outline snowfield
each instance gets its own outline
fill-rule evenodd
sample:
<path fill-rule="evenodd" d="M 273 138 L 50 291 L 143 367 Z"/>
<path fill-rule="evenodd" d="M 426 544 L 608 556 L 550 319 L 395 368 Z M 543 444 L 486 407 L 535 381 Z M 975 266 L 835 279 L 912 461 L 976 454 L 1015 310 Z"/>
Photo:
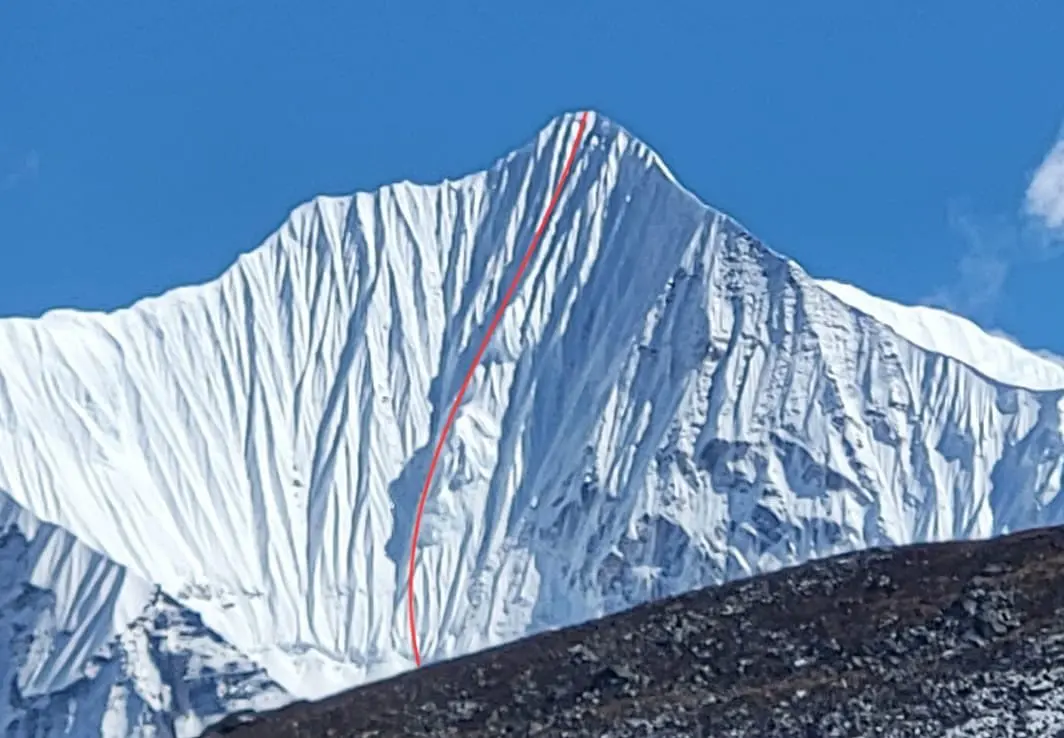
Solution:
<path fill-rule="evenodd" d="M 579 114 L 566 114 L 487 171 L 433 186 L 402 183 L 348 197 L 321 197 L 297 208 L 274 234 L 212 283 L 175 290 L 110 314 L 55 311 L 37 319 L 0 319 L 0 565 L 0 698 L 9 736 L 186 736 L 225 713 L 311 698 L 413 668 L 405 585 L 414 513 L 435 440 L 488 322 L 527 247 L 577 132 Z M 1064 520 L 1062 410 L 1064 367 L 941 311 L 895 305 L 845 285 L 815 280 L 679 185 L 652 151 L 607 119 L 592 113 L 571 174 L 541 244 L 473 379 L 441 457 L 419 537 L 415 583 L 419 646 L 428 663 L 670 594 L 846 550 L 916 541 L 980 537 Z"/>

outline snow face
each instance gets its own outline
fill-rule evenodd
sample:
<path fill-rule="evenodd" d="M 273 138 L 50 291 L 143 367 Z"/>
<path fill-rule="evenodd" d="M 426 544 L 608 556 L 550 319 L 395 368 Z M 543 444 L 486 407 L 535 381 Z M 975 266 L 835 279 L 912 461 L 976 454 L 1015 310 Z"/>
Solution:
<path fill-rule="evenodd" d="M 573 143 L 579 115 L 564 115 L 486 172 L 432 186 L 403 183 L 352 196 L 319 198 L 296 209 L 278 230 L 213 283 L 173 291 L 111 314 L 54 311 L 37 320 L 0 320 L 0 487 L 26 541 L 48 528 L 53 548 L 40 544 L 12 570 L 39 598 L 3 611 L 20 624 L 41 622 L 38 651 L 20 650 L 5 681 L 38 696 L 19 720 L 65 720 L 73 684 L 98 685 L 68 724 L 85 733 L 194 733 L 204 714 L 326 694 L 414 666 L 406 612 L 406 576 L 414 514 L 433 446 L 495 306 L 511 280 Z M 416 626 L 424 660 L 438 660 L 688 589 L 858 547 L 982 536 L 1063 520 L 1061 390 L 1050 369 L 1021 357 L 999 365 L 986 336 L 941 336 L 939 324 L 819 282 L 682 189 L 650 150 L 612 122 L 591 114 L 574 166 L 540 246 L 469 387 L 435 474 L 416 552 Z M 109 670 L 91 665 L 101 648 L 115 662 L 140 664 Z M 12 626 L 0 638 L 21 644 Z"/>

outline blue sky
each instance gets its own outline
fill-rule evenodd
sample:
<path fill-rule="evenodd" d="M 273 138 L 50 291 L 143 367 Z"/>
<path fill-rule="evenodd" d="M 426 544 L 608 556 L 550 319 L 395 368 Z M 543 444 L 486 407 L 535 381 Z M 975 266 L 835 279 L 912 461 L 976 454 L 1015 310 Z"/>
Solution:
<path fill-rule="evenodd" d="M 678 177 L 704 200 L 728 212 L 815 275 L 839 279 L 902 302 L 939 299 L 1030 345 L 1064 353 L 1060 316 L 1064 263 L 1046 238 L 1030 238 L 1032 219 L 1020 216 L 1029 182 L 1058 139 L 1064 115 L 1064 2 L 1049 0 L 1004 4 L 995 0 L 765 2 L 544 0 L 533 3 L 461 0 L 407 2 L 7 0 L 0 5 L 0 315 L 36 315 L 52 307 L 111 309 L 172 287 L 211 279 L 266 236 L 296 204 L 320 193 L 346 193 L 405 178 L 428 182 L 477 170 L 531 137 L 553 114 L 591 107 L 620 122 L 655 148 Z M 1052 218 L 1058 183 L 1051 176 L 1043 169 L 1040 212 Z"/>

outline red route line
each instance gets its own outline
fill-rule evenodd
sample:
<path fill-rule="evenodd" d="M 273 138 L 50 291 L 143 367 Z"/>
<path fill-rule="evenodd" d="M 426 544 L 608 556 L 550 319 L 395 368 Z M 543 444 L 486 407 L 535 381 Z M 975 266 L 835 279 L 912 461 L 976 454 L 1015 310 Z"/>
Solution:
<path fill-rule="evenodd" d="M 420 526 L 433 475 L 441 454 L 443 445 L 456 417 L 457 411 L 493 334 L 512 298 L 535 249 L 542 237 L 572 167 L 586 126 L 588 114 L 585 110 L 581 117 L 577 133 L 566 162 L 550 201 L 535 232 L 515 275 L 484 336 L 452 406 L 436 445 L 419 501 L 413 530 L 408 578 L 408 615 L 410 634 L 416 665 L 421 667 L 421 658 L 416 634 L 414 588 L 415 559 Z"/>

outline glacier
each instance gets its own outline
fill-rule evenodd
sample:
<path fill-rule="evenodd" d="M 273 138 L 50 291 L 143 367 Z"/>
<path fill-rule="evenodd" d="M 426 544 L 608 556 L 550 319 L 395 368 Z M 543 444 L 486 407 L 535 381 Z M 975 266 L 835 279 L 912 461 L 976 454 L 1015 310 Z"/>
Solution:
<path fill-rule="evenodd" d="M 486 171 L 428 186 L 403 182 L 348 196 L 318 197 L 300 206 L 259 246 L 210 283 L 172 290 L 109 314 L 57 309 L 38 318 L 0 318 L 0 580 L 1 724 L 11 735 L 188 736 L 220 715 L 317 697 L 414 668 L 405 591 L 414 515 L 434 444 L 483 333 L 538 224 L 578 129 L 579 113 L 566 113 Z M 547 230 L 471 381 L 434 476 L 415 555 L 416 629 L 425 662 L 448 658 L 690 589 L 858 548 L 996 535 L 1062 521 L 1064 366 L 939 309 L 896 305 L 851 286 L 812 277 L 683 187 L 649 146 L 594 112 Z"/>

